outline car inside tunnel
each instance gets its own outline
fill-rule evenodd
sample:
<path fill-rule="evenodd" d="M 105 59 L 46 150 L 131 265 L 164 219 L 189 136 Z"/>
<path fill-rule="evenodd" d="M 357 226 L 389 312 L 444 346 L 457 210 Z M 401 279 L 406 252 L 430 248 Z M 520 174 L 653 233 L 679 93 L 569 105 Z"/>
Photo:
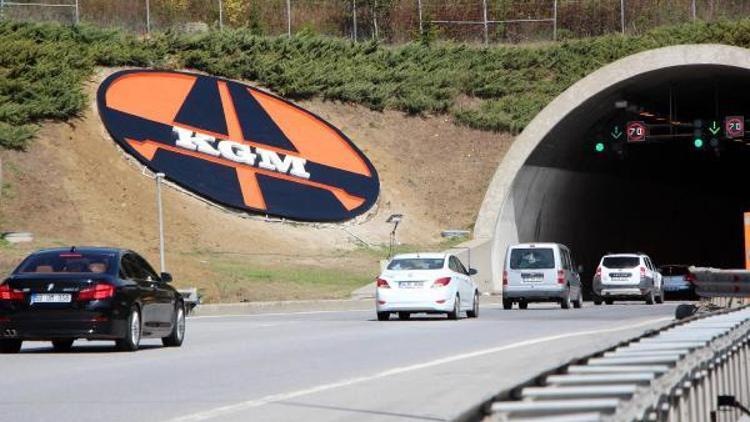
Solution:
<path fill-rule="evenodd" d="M 642 252 L 650 255 L 656 265 L 678 264 L 734 268 L 744 267 L 743 212 L 750 211 L 750 143 L 745 137 L 744 120 L 750 113 L 750 71 L 726 66 L 693 65 L 667 68 L 640 75 L 612 86 L 586 101 L 560 121 L 542 140 L 525 162 L 513 183 L 512 194 L 515 222 L 520 242 L 554 241 L 571 247 L 575 261 L 584 267 L 583 280 L 588 284 L 601 256 L 607 253 Z"/>

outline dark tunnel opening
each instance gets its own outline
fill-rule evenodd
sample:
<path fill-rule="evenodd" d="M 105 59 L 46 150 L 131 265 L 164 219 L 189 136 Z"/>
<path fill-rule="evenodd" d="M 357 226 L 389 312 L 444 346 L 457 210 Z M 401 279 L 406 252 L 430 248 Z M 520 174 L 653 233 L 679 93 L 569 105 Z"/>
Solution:
<path fill-rule="evenodd" d="M 721 66 L 683 66 L 644 74 L 614 86 L 590 99 L 565 118 L 544 138 L 524 164 L 513 184 L 513 200 L 516 224 L 520 242 L 554 241 L 569 245 L 577 261 L 584 266 L 583 281 L 589 282 L 601 256 L 609 252 L 643 252 L 649 254 L 657 265 L 678 264 L 734 268 L 744 268 L 743 212 L 750 211 L 750 198 L 747 177 L 750 172 L 750 144 L 743 133 L 725 133 L 725 118 L 735 116 L 750 117 L 750 71 Z M 639 142 L 627 142 L 627 122 L 644 122 L 646 138 Z M 632 126 L 632 135 L 637 138 L 637 126 Z"/>

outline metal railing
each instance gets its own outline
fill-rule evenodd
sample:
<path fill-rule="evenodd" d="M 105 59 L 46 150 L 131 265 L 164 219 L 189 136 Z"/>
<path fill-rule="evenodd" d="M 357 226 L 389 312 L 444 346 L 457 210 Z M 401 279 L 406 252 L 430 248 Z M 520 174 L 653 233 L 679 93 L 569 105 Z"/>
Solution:
<path fill-rule="evenodd" d="M 743 307 L 701 315 L 674 323 L 662 329 L 543 374 L 524 384 L 503 392 L 464 415 L 461 420 L 482 420 L 488 416 L 495 421 L 540 421 L 544 420 L 567 421 L 603 421 L 726 422 L 739 420 L 750 401 L 750 307 Z"/>

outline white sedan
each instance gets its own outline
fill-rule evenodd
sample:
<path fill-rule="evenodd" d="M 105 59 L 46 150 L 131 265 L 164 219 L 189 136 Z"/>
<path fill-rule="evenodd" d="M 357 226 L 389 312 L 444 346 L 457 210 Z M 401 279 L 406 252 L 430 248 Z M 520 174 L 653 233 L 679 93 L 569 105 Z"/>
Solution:
<path fill-rule="evenodd" d="M 440 253 L 414 253 L 397 255 L 388 262 L 386 269 L 376 280 L 376 308 L 378 320 L 387 321 L 392 313 L 398 313 L 399 318 L 403 320 L 409 319 L 412 313 L 446 313 L 449 319 L 458 319 L 464 310 L 468 318 L 477 318 L 479 311 L 479 291 L 470 276 L 476 274 L 475 269 L 467 269 L 455 255 Z"/>

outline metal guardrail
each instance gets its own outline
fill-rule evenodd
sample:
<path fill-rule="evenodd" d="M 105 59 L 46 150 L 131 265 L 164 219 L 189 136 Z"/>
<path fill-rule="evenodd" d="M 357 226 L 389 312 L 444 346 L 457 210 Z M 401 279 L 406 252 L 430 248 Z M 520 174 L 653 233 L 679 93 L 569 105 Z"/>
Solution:
<path fill-rule="evenodd" d="M 738 406 L 750 404 L 750 306 L 700 315 L 673 323 L 663 329 L 651 332 L 602 352 L 572 362 L 499 394 L 460 417 L 459 421 L 525 421 L 529 422 L 598 421 L 677 421 L 681 422 L 736 421 L 742 416 Z"/>

